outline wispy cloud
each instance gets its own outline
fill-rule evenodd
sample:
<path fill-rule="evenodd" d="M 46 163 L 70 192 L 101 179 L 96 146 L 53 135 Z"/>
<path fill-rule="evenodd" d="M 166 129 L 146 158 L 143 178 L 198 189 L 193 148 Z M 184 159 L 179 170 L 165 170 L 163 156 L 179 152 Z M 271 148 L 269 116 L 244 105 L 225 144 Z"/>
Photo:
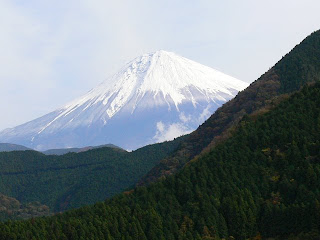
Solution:
<path fill-rule="evenodd" d="M 308 34 L 320 27 L 319 1 L 309 0 L 302 1 L 290 0 L 261 2 L 255 1 L 218 1 L 200 0 L 196 2 L 182 0 L 172 1 L 168 0 L 158 1 L 139 0 L 135 1 L 74 0 L 62 1 L 46 1 L 36 0 L 20 1 L 0 0 L 0 111 L 5 113 L 0 120 L 0 129 L 14 126 L 51 111 L 63 104 L 84 93 L 113 73 L 126 62 L 143 53 L 163 49 L 169 50 L 249 82 L 255 79 Z"/>
<path fill-rule="evenodd" d="M 190 133 L 192 130 L 190 129 L 182 123 L 180 123 L 164 124 L 163 122 L 159 121 L 156 125 L 157 130 L 155 135 L 152 139 L 156 142 L 160 142 L 172 140 L 177 137 Z"/>
<path fill-rule="evenodd" d="M 180 136 L 191 133 L 197 127 L 202 124 L 205 120 L 207 120 L 212 113 L 212 108 L 210 112 L 211 105 L 209 104 L 197 117 L 189 115 L 187 115 L 183 112 L 180 112 L 179 117 L 179 121 L 169 123 L 165 123 L 161 121 L 157 122 L 156 125 L 156 132 L 153 138 L 153 141 L 158 142 L 168 141 Z"/>

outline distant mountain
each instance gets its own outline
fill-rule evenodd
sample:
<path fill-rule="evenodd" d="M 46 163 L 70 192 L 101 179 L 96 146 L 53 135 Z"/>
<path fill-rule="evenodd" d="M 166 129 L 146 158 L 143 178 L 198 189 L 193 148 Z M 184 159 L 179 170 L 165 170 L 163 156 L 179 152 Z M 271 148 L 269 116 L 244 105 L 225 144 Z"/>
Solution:
<path fill-rule="evenodd" d="M 239 240 L 264 240 L 269 239 L 280 240 L 320 240 L 320 105 L 320 83 L 306 86 L 299 92 L 288 97 L 272 108 L 244 117 L 234 129 L 230 137 L 184 167 L 176 174 L 148 186 L 139 187 L 102 202 L 60 214 L 52 217 L 31 219 L 26 221 L 11 221 L 0 224 L 0 239 L 119 239 L 156 240 L 169 239 L 212 240 L 216 239 Z"/>
<path fill-rule="evenodd" d="M 109 142 L 126 149 L 136 149 L 147 144 L 169 140 L 192 131 L 202 123 L 221 105 L 232 98 L 240 91 L 246 88 L 248 84 L 208 67 L 166 51 L 159 51 L 141 56 L 126 64 L 120 71 L 92 90 L 85 95 L 44 116 L 14 128 L 4 130 L 0 134 L 0 141 L 14 142 L 42 151 L 54 148 L 69 148 L 99 145 Z"/>
<path fill-rule="evenodd" d="M 103 145 L 95 146 L 91 146 L 80 148 L 73 148 L 55 149 L 51 149 L 41 152 L 44 153 L 46 155 L 63 155 L 69 153 L 76 153 L 83 152 L 94 149 L 106 147 L 118 149 L 122 149 L 121 148 L 112 144 L 107 144 Z"/>
<path fill-rule="evenodd" d="M 308 37 L 251 86 L 223 106 L 192 134 L 183 137 L 181 142 L 171 142 L 179 145 L 178 150 L 164 151 L 163 144 L 151 145 L 167 155 L 155 169 L 161 180 L 147 186 L 142 186 L 123 193 L 111 199 L 52 217 L 33 219 L 26 221 L 0 223 L 0 237 L 4 239 L 29 239 L 33 237 L 41 239 L 78 239 L 82 238 L 113 239 L 286 239 L 294 240 L 319 239 L 320 235 L 320 100 L 320 30 Z M 12 182 L 16 185 L 15 190 L 21 193 L 29 193 L 23 188 L 28 187 L 34 191 L 33 185 L 21 176 L 24 171 L 17 171 L 23 166 L 28 177 L 39 183 L 49 183 L 59 191 L 60 184 L 50 182 L 55 168 L 51 165 L 43 170 L 45 174 L 42 181 L 38 180 L 39 169 L 33 167 L 44 161 L 33 162 L 29 157 L 24 156 L 30 162 L 12 160 L 13 165 L 8 165 L 8 154 L 17 155 L 31 152 L 0 153 L 4 156 L 0 169 L 4 169 L 1 178 L 0 186 L 6 186 L 8 191 L 12 191 Z M 72 190 L 65 194 L 63 203 L 68 203 L 69 196 L 75 199 L 95 196 L 90 193 L 100 193 L 105 187 L 95 189 L 95 182 L 91 182 L 97 175 L 90 170 L 100 171 L 100 166 L 92 166 L 87 173 L 92 174 L 76 187 L 88 185 L 75 195 Z M 75 180 L 79 165 L 69 165 L 73 171 L 65 183 L 68 188 L 70 179 Z M 98 149 L 79 154 L 68 154 L 62 157 L 85 155 L 102 149 Z M 151 154 L 147 151 L 140 155 L 149 158 Z M 111 180 L 120 179 L 111 174 Z M 104 169 L 111 170 L 107 162 Z M 105 181 L 104 173 L 98 176 Z M 128 174 L 136 172 L 129 168 Z M 77 160 L 67 163 L 78 164 Z M 59 169 L 65 173 L 69 169 Z M 87 156 L 81 160 L 87 161 Z M 61 160 L 54 163 L 61 164 Z M 49 158 L 58 156 L 45 156 Z M 106 149 L 111 152 L 116 150 Z"/>
<path fill-rule="evenodd" d="M 69 153 L 75 153 L 84 152 L 90 150 L 99 148 L 108 147 L 112 148 L 121 149 L 121 148 L 115 145 L 111 144 L 107 144 L 103 145 L 95 146 L 90 146 L 79 148 L 69 148 L 55 149 L 51 149 L 41 152 L 47 155 L 61 155 Z M 25 147 L 21 145 L 14 144 L 8 143 L 0 143 L 0 152 L 4 152 L 19 151 L 33 150 L 33 149 Z"/>
<path fill-rule="evenodd" d="M 103 200 L 134 186 L 141 177 L 145 174 L 162 159 L 166 157 L 173 152 L 185 137 L 181 137 L 172 141 L 156 144 L 146 146 L 132 152 L 128 152 L 122 149 L 114 147 L 103 147 L 77 153 L 69 153 L 61 156 L 53 155 L 45 155 L 42 153 L 34 151 L 27 151 L 5 152 L 0 153 L 0 193 L 15 198 L 22 204 L 26 204 L 37 201 L 49 207 L 51 212 L 59 212 L 64 210 L 94 203 Z"/>
<path fill-rule="evenodd" d="M 250 86 L 220 108 L 195 131 L 191 133 L 176 151 L 166 159 L 164 159 L 147 174 L 140 182 L 140 184 L 148 183 L 156 180 L 161 177 L 170 175 L 182 167 L 188 162 L 203 152 L 207 152 L 217 144 L 230 136 L 234 128 L 241 119 L 246 115 L 265 111 L 275 106 L 281 99 L 298 90 L 305 84 L 320 81 L 320 31 L 316 31 L 306 38 L 286 55 L 269 70 L 254 82 L 250 84 Z"/>
<path fill-rule="evenodd" d="M 33 150 L 24 146 L 15 144 L 7 143 L 0 143 L 0 152 L 11 151 L 18 151 Z"/>

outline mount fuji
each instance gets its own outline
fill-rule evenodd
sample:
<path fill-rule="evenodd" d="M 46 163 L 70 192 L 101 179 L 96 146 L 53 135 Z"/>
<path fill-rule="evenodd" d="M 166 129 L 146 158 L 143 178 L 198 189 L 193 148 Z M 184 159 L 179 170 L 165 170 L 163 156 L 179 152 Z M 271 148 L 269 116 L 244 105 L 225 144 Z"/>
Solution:
<path fill-rule="evenodd" d="M 112 143 L 126 149 L 135 149 L 147 144 L 169 140 L 194 130 L 201 124 L 221 105 L 235 96 L 237 92 L 246 88 L 248 84 L 218 71 L 170 52 L 161 50 L 150 54 L 146 54 L 136 58 L 127 64 L 117 73 L 83 96 L 46 115 L 16 127 L 3 130 L 0 134 L 0 142 L 8 142 L 22 145 L 39 150 L 58 148 L 80 147 Z"/>

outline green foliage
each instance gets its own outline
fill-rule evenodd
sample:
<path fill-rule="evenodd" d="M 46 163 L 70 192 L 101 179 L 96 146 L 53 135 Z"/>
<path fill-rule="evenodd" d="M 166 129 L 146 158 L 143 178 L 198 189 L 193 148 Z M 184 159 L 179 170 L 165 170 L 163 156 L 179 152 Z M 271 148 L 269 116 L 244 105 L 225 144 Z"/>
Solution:
<path fill-rule="evenodd" d="M 277 239 L 318 239 L 320 228 L 320 130 L 318 124 L 320 113 L 320 83 L 313 87 L 307 86 L 300 92 L 279 104 L 276 108 L 263 115 L 254 118 L 248 117 L 239 125 L 232 137 L 217 146 L 207 154 L 188 165 L 175 175 L 146 187 L 138 187 L 131 193 L 125 193 L 90 207 L 84 207 L 51 217 L 42 218 L 26 221 L 0 223 L 0 238 L 7 239 L 71 239 L 220 239 L 258 239 L 270 237 Z"/>
<path fill-rule="evenodd" d="M 14 198 L 11 198 L 2 194 L 0 194 L 0 221 L 2 221 L 8 219 L 26 219 L 32 217 L 46 216 L 50 215 L 49 209 L 47 206 L 43 205 L 38 202 L 34 202 L 25 204 L 21 204 L 19 201 Z"/>
<path fill-rule="evenodd" d="M 15 198 L 24 203 L 38 201 L 50 207 L 53 212 L 57 212 L 68 209 L 82 206 L 104 200 L 135 185 L 138 180 L 163 158 L 167 156 L 174 150 L 182 139 L 182 137 L 174 141 L 151 145 L 145 147 L 132 152 L 127 152 L 120 149 L 110 148 L 102 148 L 80 153 L 70 153 L 62 156 L 46 155 L 34 151 L 14 152 L 6 152 L 0 153 L 0 192 L 4 194 Z"/>
<path fill-rule="evenodd" d="M 182 143 L 174 154 L 163 160 L 156 166 L 141 181 L 141 183 L 149 183 L 161 177 L 172 173 L 181 168 L 206 148 L 212 148 L 221 138 L 225 139 L 234 126 L 245 116 L 254 113 L 267 111 L 278 103 L 281 99 L 281 95 L 285 93 L 291 93 L 297 90 L 307 82 L 315 82 L 320 80 L 320 30 L 310 35 L 279 61 L 276 65 L 254 82 L 246 89 L 238 94 L 235 98 L 225 104 L 220 108 L 203 124 L 195 131 Z"/>
<path fill-rule="evenodd" d="M 280 78 L 281 85 L 280 92 L 283 93 L 287 93 L 299 90 L 302 86 L 308 82 L 315 82 L 320 80 L 320 31 L 318 31 L 313 33 L 303 41 L 297 46 L 280 61 L 275 65 L 275 71 Z"/>

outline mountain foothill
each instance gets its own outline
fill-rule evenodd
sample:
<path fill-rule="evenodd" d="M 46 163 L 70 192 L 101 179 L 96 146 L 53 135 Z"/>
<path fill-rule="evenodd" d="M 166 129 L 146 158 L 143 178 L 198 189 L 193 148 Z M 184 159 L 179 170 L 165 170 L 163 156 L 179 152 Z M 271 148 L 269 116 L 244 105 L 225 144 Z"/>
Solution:
<path fill-rule="evenodd" d="M 48 156 L 35 151 L 17 151 L 0 153 L 0 193 L 0 203 L 6 206 L 0 208 L 0 216 L 4 221 L 0 223 L 0 239 L 197 239 L 256 240 L 261 239 L 316 240 L 320 238 L 320 31 L 316 31 L 307 37 L 258 79 L 224 103 L 205 121 L 195 131 L 173 140 L 149 145 L 130 152 L 120 148 L 104 147 L 83 152 Z M 28 205 L 35 218 L 27 219 L 30 215 L 25 214 Z M 162 74 L 156 69 L 150 76 L 158 76 Z M 141 64 L 151 64 L 144 58 L 140 58 Z M 178 102 L 180 97 L 176 96 L 171 103 Z M 63 191 L 57 191 L 63 185 Z M 148 74 L 142 71 L 138 74 Z"/>

